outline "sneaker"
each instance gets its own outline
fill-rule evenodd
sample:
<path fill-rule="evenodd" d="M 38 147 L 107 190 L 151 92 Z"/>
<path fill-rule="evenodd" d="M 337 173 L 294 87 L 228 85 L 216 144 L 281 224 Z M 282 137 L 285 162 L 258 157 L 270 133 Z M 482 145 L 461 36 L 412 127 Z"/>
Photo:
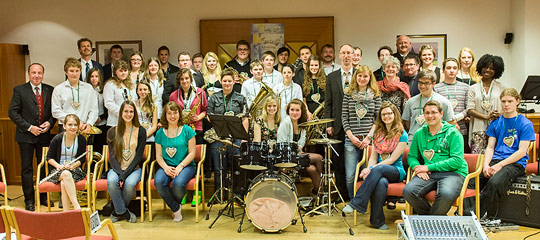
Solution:
<path fill-rule="evenodd" d="M 387 230 L 390 228 L 385 224 L 384 224 L 377 229 L 381 230 Z"/>
<path fill-rule="evenodd" d="M 186 203 L 187 199 L 187 194 L 185 194 L 182 200 L 180 205 L 182 205 Z"/>
<path fill-rule="evenodd" d="M 131 223 L 135 223 L 137 219 L 135 214 L 128 210 L 126 210 L 126 212 L 122 215 L 126 220 L 127 221 Z"/>
<path fill-rule="evenodd" d="M 119 216 L 115 216 L 115 214 L 114 213 L 110 215 L 110 218 L 111 222 L 115 223 L 115 222 L 119 221 Z"/>
<path fill-rule="evenodd" d="M 193 207 L 197 206 L 196 205 L 201 203 L 202 193 L 202 191 L 198 191 L 198 195 L 199 195 L 198 199 L 196 199 L 196 195 L 194 193 L 193 195 L 193 199 L 191 205 Z"/>
<path fill-rule="evenodd" d="M 173 220 L 174 222 L 178 222 L 182 221 L 183 217 L 181 213 L 181 204 L 180 207 L 178 211 L 174 212 L 173 213 Z"/>
<path fill-rule="evenodd" d="M 353 213 L 354 211 L 354 210 L 350 205 L 346 205 L 343 209 L 343 212 L 346 213 Z"/>

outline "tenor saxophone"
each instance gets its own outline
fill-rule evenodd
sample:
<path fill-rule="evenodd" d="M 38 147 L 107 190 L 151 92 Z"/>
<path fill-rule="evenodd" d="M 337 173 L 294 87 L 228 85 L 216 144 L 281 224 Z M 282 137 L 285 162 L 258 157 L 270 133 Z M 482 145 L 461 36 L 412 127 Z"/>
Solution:
<path fill-rule="evenodd" d="M 202 102 L 201 99 L 197 93 L 195 93 L 198 100 L 198 103 L 192 108 L 188 111 L 185 111 L 186 106 L 184 106 L 184 110 L 182 111 L 182 115 L 181 119 L 184 124 L 188 124 L 188 126 L 195 130 L 194 122 L 191 122 L 191 118 L 196 112 L 196 111 L 201 103 Z"/>

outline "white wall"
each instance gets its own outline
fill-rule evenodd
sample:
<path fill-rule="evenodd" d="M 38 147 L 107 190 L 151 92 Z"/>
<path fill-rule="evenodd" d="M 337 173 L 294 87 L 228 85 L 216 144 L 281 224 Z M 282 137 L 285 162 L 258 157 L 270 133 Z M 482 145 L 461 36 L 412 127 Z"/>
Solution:
<path fill-rule="evenodd" d="M 173 57 L 181 51 L 197 52 L 199 48 L 199 19 L 275 17 L 294 17 L 335 16 L 335 44 L 351 43 L 364 49 L 363 63 L 378 69 L 376 51 L 380 45 L 388 45 L 395 49 L 395 36 L 399 34 L 433 34 L 444 33 L 448 34 L 448 56 L 456 57 L 460 48 L 467 46 L 473 49 L 477 58 L 486 52 L 502 56 L 506 63 L 506 72 L 503 76 L 503 81 L 507 82 L 512 68 L 509 47 L 503 44 L 504 33 L 513 31 L 511 24 L 511 0 L 486 0 L 464 1 L 429 0 L 408 1 L 394 0 L 366 0 L 360 1 L 338 0 L 289 1 L 237 0 L 175 1 L 153 0 L 112 1 L 96 0 L 91 2 L 62 0 L 52 1 L 28 0 L 24 1 L 0 0 L 0 42 L 29 44 L 30 53 L 29 61 L 44 63 L 46 70 L 46 82 L 56 85 L 64 79 L 62 69 L 65 58 L 69 56 L 79 56 L 76 47 L 76 40 L 84 36 L 96 41 L 113 40 L 143 40 L 143 51 L 146 56 L 154 55 L 158 46 L 165 44 L 171 48 Z M 90 23 L 82 23 L 84 18 Z"/>

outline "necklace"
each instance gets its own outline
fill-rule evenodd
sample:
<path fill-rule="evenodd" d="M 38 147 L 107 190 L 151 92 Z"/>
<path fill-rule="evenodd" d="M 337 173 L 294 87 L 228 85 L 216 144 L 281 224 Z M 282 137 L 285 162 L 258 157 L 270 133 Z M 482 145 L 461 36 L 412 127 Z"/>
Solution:
<path fill-rule="evenodd" d="M 447 93 L 447 97 L 450 101 L 453 109 L 455 109 L 458 103 L 457 98 L 457 83 L 458 82 L 454 83 L 454 96 L 453 100 L 450 96 L 450 94 L 447 86 L 449 85 L 446 83 L 444 83 L 445 88 Z"/>
<path fill-rule="evenodd" d="M 367 94 L 368 90 L 366 89 L 364 93 L 364 98 L 361 103 L 360 101 L 360 97 L 361 93 L 359 92 L 357 93 L 356 106 L 356 111 L 358 124 L 360 125 L 360 120 L 364 118 L 368 111 L 364 103 L 367 101 Z"/>
<path fill-rule="evenodd" d="M 71 147 L 67 147 L 67 135 L 68 134 L 64 133 L 64 155 L 66 156 L 66 160 L 67 160 L 68 153 L 68 149 L 72 149 L 71 150 L 69 161 L 63 161 L 65 162 L 61 163 L 62 165 L 66 163 L 66 162 L 68 163 L 72 161 L 74 157 L 74 155 L 76 144 L 76 136 L 74 139 Z"/>
<path fill-rule="evenodd" d="M 422 103 L 422 96 L 420 93 L 419 108 L 420 114 L 415 118 L 416 122 L 420 125 L 423 125 L 425 122 L 425 118 L 423 114 Z M 431 100 L 432 100 L 433 96 L 433 92 L 431 96 L 426 103 Z"/>
<path fill-rule="evenodd" d="M 75 102 L 74 91 L 73 93 L 73 88 L 70 83 L 70 87 L 72 95 L 72 106 L 74 109 L 78 109 L 80 106 L 80 84 L 77 84 L 77 99 Z"/>
<path fill-rule="evenodd" d="M 148 117 L 146 113 L 142 110 L 141 101 L 145 101 L 143 99 L 140 99 L 136 100 L 139 116 L 141 116 L 140 118 L 141 122 L 141 126 L 147 130 L 150 124 L 148 120 Z"/>
<path fill-rule="evenodd" d="M 507 130 L 505 124 L 505 120 L 507 119 L 503 117 L 502 119 L 503 125 L 503 130 L 505 131 L 504 136 L 506 136 L 509 132 L 510 134 L 510 136 L 504 137 L 503 140 L 504 144 L 508 146 L 508 147 L 512 147 L 515 141 L 516 137 L 516 132 L 515 128 L 517 121 L 517 119 L 519 115 L 518 114 L 515 118 L 514 124 L 512 128 Z"/>
<path fill-rule="evenodd" d="M 131 147 L 131 142 L 133 130 L 133 126 L 132 124 L 129 138 L 127 148 L 123 149 L 122 152 L 122 156 L 125 161 L 127 161 L 131 158 L 132 154 Z M 124 147 L 126 146 L 125 143 L 126 142 L 124 138 Z"/>
<path fill-rule="evenodd" d="M 176 133 L 174 137 L 174 142 L 172 146 L 170 146 L 168 141 L 169 141 L 170 136 L 169 131 L 170 128 L 167 128 L 167 138 L 166 143 L 168 147 L 165 149 L 168 156 L 172 159 L 175 155 L 177 151 L 176 144 L 177 137 L 179 128 L 177 125 L 176 132 Z M 173 146 L 175 147 L 172 147 Z"/>
<path fill-rule="evenodd" d="M 491 80 L 489 90 L 488 88 L 489 95 L 489 97 L 486 101 L 485 97 L 488 93 L 486 93 L 483 85 L 483 81 L 481 82 L 481 86 L 482 102 L 481 107 L 486 111 L 490 111 L 492 107 L 491 97 L 493 88 L 493 80 Z"/>

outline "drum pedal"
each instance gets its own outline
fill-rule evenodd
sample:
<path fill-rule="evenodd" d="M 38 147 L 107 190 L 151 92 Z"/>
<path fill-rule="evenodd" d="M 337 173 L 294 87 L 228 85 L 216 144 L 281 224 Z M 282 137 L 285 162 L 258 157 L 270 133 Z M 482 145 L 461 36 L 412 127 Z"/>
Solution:
<path fill-rule="evenodd" d="M 313 197 L 308 196 L 306 197 L 300 197 L 298 200 L 300 204 L 300 206 L 304 207 L 305 208 L 309 207 L 310 206 L 312 201 L 313 201 Z"/>

